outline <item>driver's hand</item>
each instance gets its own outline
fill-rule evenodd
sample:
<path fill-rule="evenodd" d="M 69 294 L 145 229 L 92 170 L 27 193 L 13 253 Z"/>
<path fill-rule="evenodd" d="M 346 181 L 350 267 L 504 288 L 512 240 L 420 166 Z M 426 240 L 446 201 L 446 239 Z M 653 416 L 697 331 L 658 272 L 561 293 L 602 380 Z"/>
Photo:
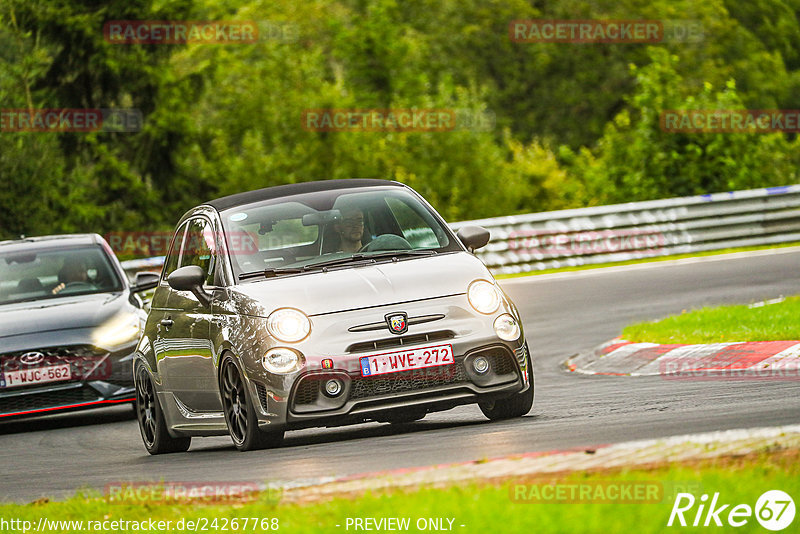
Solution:
<path fill-rule="evenodd" d="M 61 291 L 66 287 L 66 284 L 62 282 L 52 289 L 51 293 L 55 295 L 56 294 L 57 294 Z"/>

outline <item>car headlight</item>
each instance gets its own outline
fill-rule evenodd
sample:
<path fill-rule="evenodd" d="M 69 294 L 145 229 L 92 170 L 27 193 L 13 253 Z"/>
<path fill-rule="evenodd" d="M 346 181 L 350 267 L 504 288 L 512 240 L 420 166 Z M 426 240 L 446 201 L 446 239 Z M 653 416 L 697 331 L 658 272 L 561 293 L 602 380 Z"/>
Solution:
<path fill-rule="evenodd" d="M 284 342 L 298 342 L 304 339 L 309 335 L 311 327 L 309 318 L 302 312 L 298 310 L 290 308 L 283 308 L 275 311 L 268 316 L 267 325 L 270 334 L 277 339 Z"/>
<path fill-rule="evenodd" d="M 477 311 L 484 314 L 490 314 L 497 310 L 501 302 L 501 298 L 498 290 L 495 285 L 485 280 L 476 280 L 470 284 L 467 294 L 471 306 Z"/>
<path fill-rule="evenodd" d="M 262 359 L 262 366 L 269 372 L 277 374 L 285 374 L 293 372 L 301 368 L 304 364 L 304 357 L 292 349 L 281 347 L 269 349 Z"/>
<path fill-rule="evenodd" d="M 518 323 L 510 314 L 504 313 L 497 317 L 494 322 L 494 330 L 499 338 L 506 341 L 513 341 L 518 339 L 520 335 L 520 329 Z"/>
<path fill-rule="evenodd" d="M 110 349 L 131 341 L 137 340 L 141 332 L 141 322 L 139 316 L 134 313 L 118 313 L 101 325 L 95 329 L 92 335 L 92 341 L 93 345 L 106 349 Z"/>

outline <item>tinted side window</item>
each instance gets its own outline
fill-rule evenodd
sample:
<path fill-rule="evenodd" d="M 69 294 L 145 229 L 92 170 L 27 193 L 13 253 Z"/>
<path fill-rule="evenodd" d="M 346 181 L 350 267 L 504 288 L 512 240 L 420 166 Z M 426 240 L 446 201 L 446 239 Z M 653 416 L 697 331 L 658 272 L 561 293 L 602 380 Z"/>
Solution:
<path fill-rule="evenodd" d="M 165 263 L 163 269 L 163 279 L 166 279 L 172 272 L 178 268 L 181 249 L 184 239 L 185 232 L 188 225 L 185 223 L 177 230 L 170 250 L 165 260 Z"/>
<path fill-rule="evenodd" d="M 209 221 L 203 218 L 196 218 L 189 221 L 180 262 L 181 267 L 192 265 L 200 266 L 207 275 L 206 284 L 213 284 L 214 280 L 215 255 L 216 249 L 213 229 Z"/>

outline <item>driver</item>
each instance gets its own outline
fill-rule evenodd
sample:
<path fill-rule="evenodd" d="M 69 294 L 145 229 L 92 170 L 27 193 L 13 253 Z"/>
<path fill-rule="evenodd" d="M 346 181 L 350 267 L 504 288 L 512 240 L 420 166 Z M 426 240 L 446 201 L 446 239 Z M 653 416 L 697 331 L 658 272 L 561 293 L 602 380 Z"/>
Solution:
<path fill-rule="evenodd" d="M 362 210 L 354 207 L 340 208 L 342 219 L 334 224 L 334 229 L 339 237 L 339 251 L 346 252 L 356 252 L 363 247 L 362 240 L 364 232 L 364 215 Z"/>
<path fill-rule="evenodd" d="M 60 283 L 52 290 L 52 294 L 56 294 L 63 290 L 68 284 L 72 283 L 89 282 L 88 269 L 87 265 L 84 259 L 79 257 L 68 257 L 65 261 L 59 272 L 58 278 Z"/>

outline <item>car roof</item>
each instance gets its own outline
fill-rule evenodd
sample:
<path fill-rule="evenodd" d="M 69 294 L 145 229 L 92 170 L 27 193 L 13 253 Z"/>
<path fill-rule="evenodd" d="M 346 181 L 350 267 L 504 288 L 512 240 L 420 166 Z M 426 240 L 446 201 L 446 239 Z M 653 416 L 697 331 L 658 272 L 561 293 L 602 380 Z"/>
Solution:
<path fill-rule="evenodd" d="M 93 245 L 100 246 L 101 242 L 100 236 L 96 234 L 67 234 L 63 235 L 54 235 L 30 237 L 24 237 L 19 239 L 0 241 L 0 252 L 14 252 L 18 250 L 24 250 L 32 247 L 39 248 L 56 248 Z"/>
<path fill-rule="evenodd" d="M 385 186 L 406 187 L 405 185 L 395 181 L 376 179 L 336 179 L 296 183 L 265 188 L 257 190 L 239 193 L 212 200 L 203 204 L 213 206 L 218 212 L 234 207 L 261 201 L 307 193 L 330 190 L 365 187 Z"/>

